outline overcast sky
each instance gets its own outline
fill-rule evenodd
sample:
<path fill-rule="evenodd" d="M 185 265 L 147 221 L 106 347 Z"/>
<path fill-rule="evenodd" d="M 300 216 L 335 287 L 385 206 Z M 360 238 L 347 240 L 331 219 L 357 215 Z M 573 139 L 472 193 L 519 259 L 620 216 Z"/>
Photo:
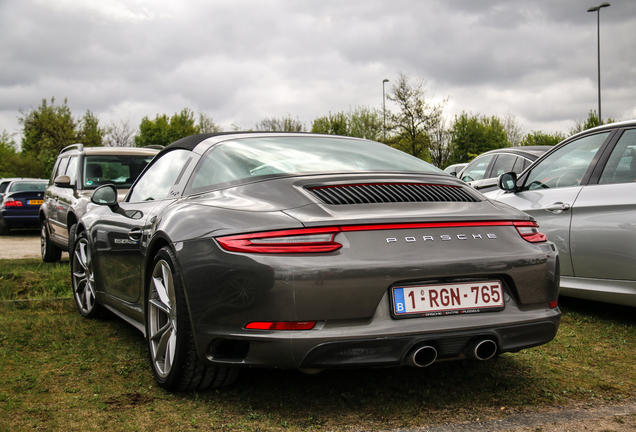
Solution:
<path fill-rule="evenodd" d="M 577 120 L 585 119 L 589 110 L 597 108 L 597 14 L 586 12 L 589 7 L 600 4 L 601 0 L 501 1 L 457 0 L 333 0 L 254 0 L 0 0 L 0 131 L 19 132 L 19 110 L 35 109 L 44 98 L 66 99 L 76 118 L 91 110 L 105 127 L 111 122 L 129 119 L 136 127 L 144 116 L 171 115 L 186 108 L 212 116 L 225 130 L 253 128 L 261 119 L 289 115 L 299 118 L 309 130 L 314 118 L 360 105 L 382 108 L 382 79 L 389 79 L 387 93 L 400 72 L 425 80 L 428 93 L 434 100 L 450 98 L 444 114 L 450 119 L 463 111 L 487 116 L 513 114 L 526 131 L 568 132 Z M 602 115 L 623 120 L 636 118 L 636 0 L 610 0 L 612 6 L 601 10 Z"/>

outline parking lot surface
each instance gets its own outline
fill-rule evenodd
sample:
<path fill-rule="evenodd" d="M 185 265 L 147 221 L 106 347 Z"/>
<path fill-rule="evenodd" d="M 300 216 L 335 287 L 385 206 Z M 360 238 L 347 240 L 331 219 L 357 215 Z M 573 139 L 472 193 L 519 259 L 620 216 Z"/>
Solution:
<path fill-rule="evenodd" d="M 11 230 L 8 236 L 0 236 L 0 259 L 36 258 L 40 258 L 40 237 L 39 230 Z M 68 254 L 64 253 L 63 257 Z"/>

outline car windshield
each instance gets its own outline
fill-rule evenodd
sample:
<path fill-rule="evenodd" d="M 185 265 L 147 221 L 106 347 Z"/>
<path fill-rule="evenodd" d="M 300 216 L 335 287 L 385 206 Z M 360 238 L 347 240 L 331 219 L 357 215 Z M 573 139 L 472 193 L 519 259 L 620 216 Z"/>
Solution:
<path fill-rule="evenodd" d="M 11 183 L 6 193 L 17 192 L 45 191 L 48 185 L 48 181 L 20 181 Z"/>
<path fill-rule="evenodd" d="M 85 189 L 93 189 L 101 185 L 109 183 L 114 184 L 119 188 L 129 188 L 139 175 L 148 163 L 152 160 L 153 156 L 137 155 L 94 155 L 90 156 L 86 156 L 83 175 L 83 183 Z"/>
<path fill-rule="evenodd" d="M 272 137 L 241 139 L 227 142 L 215 147 L 203 157 L 196 170 L 191 187 L 195 190 L 203 190 L 215 185 L 236 181 L 271 175 L 283 175 L 305 173 L 384 171 L 394 172 L 398 171 L 440 173 L 443 171 L 422 160 L 380 143 L 360 140 L 308 136 L 306 137 Z"/>

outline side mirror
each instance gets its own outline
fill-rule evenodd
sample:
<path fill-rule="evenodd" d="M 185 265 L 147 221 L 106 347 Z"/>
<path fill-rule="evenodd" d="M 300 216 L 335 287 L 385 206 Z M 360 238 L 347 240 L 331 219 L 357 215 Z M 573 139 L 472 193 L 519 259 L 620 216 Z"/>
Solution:
<path fill-rule="evenodd" d="M 93 194 L 91 198 L 91 202 L 98 205 L 108 205 L 113 211 L 118 208 L 117 195 L 117 190 L 115 186 L 111 184 L 107 184 L 97 188 Z"/>
<path fill-rule="evenodd" d="M 451 172 L 450 175 L 454 177 L 457 177 L 457 172 Z"/>
<path fill-rule="evenodd" d="M 508 173 L 501 174 L 498 178 L 497 184 L 499 188 L 507 192 L 516 192 L 518 189 L 516 184 L 517 182 L 517 176 L 515 172 L 506 172 Z"/>
<path fill-rule="evenodd" d="M 57 176 L 54 180 L 54 185 L 61 188 L 71 188 L 74 186 L 71 184 L 71 180 L 69 176 L 65 175 Z"/>

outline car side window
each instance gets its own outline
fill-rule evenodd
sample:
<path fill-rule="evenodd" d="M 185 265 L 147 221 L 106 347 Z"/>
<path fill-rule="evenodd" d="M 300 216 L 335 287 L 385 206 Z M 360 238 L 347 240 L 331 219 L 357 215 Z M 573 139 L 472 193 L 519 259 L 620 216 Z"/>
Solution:
<path fill-rule="evenodd" d="M 517 156 L 512 155 L 508 154 L 499 154 L 493 165 L 493 169 L 492 169 L 490 177 L 497 177 L 502 174 L 508 172 L 513 171 L 513 167 L 515 164 L 516 159 L 517 161 Z"/>
<path fill-rule="evenodd" d="M 68 165 L 69 159 L 68 157 L 64 157 L 66 158 L 61 158 L 53 179 L 61 175 L 64 175 Z"/>
<path fill-rule="evenodd" d="M 483 179 L 485 175 L 488 165 L 495 155 L 486 155 L 475 160 L 468 165 L 461 175 L 461 180 L 468 182 Z"/>
<path fill-rule="evenodd" d="M 190 151 L 182 149 L 176 149 L 164 154 L 151 165 L 145 173 L 143 173 L 134 187 L 131 191 L 129 201 L 136 202 L 154 200 L 160 200 L 166 198 L 170 190 L 182 169 L 190 154 Z"/>
<path fill-rule="evenodd" d="M 529 174 L 525 184 L 525 189 L 554 188 L 575 186 L 579 185 L 594 157 L 610 132 L 606 132 L 584 137 L 568 143 L 551 154 L 539 163 Z"/>
<path fill-rule="evenodd" d="M 515 164 L 512 169 L 512 171 L 518 174 L 522 173 L 526 167 L 527 168 L 530 164 L 530 160 L 523 158 L 525 157 L 517 157 Z"/>
<path fill-rule="evenodd" d="M 75 184 L 77 172 L 77 167 L 78 157 L 76 156 L 72 156 L 74 157 L 69 158 L 69 162 L 66 171 L 66 175 L 70 177 L 70 182 L 72 185 Z"/>
<path fill-rule="evenodd" d="M 636 130 L 626 130 L 623 134 L 613 150 L 602 173 L 599 184 L 623 183 L 636 181 Z"/>

